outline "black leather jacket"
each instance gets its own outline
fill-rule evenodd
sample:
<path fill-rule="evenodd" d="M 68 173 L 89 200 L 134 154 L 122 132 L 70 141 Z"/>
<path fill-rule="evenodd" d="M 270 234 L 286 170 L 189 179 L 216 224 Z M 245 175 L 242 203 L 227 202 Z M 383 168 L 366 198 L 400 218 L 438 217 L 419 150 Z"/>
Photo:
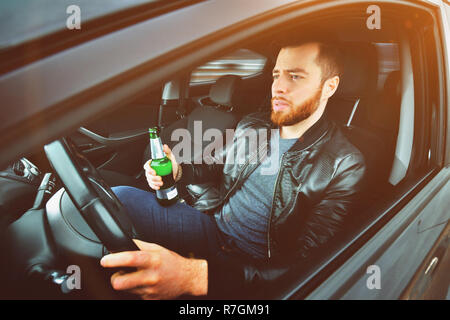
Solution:
<path fill-rule="evenodd" d="M 208 294 L 212 297 L 236 297 L 237 292 L 243 292 L 267 281 L 274 281 L 289 270 L 291 264 L 300 261 L 329 243 L 337 233 L 341 231 L 362 188 L 366 168 L 363 156 L 346 138 L 340 129 L 324 115 L 282 156 L 279 172 L 276 180 L 267 236 L 268 240 L 268 261 L 261 263 L 239 258 L 232 258 L 225 252 L 219 253 L 217 257 L 208 260 Z M 260 163 L 262 159 L 259 155 L 263 154 L 271 142 L 261 143 L 250 152 L 242 147 L 247 129 L 268 129 L 275 128 L 271 122 L 269 113 L 248 115 L 237 126 L 232 144 L 228 149 L 225 164 L 182 164 L 183 175 L 182 180 L 189 183 L 219 182 L 218 187 L 192 186 L 190 192 L 195 199 L 192 205 L 201 211 L 212 212 L 220 206 L 233 194 Z M 234 161 L 230 164 L 229 159 L 230 152 L 234 153 Z"/>

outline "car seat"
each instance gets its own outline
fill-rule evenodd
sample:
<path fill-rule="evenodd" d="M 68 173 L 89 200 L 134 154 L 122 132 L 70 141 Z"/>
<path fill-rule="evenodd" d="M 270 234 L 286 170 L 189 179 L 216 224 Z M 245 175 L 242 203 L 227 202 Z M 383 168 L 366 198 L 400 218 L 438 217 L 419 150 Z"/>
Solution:
<path fill-rule="evenodd" d="M 204 132 L 209 129 L 216 129 L 220 131 L 223 137 L 225 137 L 226 129 L 234 129 L 243 114 L 240 108 L 243 104 L 243 92 L 238 88 L 241 83 L 241 77 L 234 75 L 226 75 L 219 78 L 211 87 L 208 97 L 203 97 L 196 103 L 196 107 L 186 116 L 163 128 L 161 132 L 161 136 L 162 142 L 172 148 L 180 141 L 172 139 L 172 135 L 178 129 L 185 129 L 190 134 L 187 136 L 193 138 L 188 141 L 192 151 L 197 151 L 191 153 L 191 161 L 197 160 L 201 160 L 204 148 L 212 141 L 204 141 L 203 136 Z M 144 189 L 149 189 L 143 171 L 137 178 L 124 175 L 120 173 L 109 170 L 99 169 L 100 173 L 110 186 L 126 185 Z M 144 152 L 142 163 L 143 164 L 150 159 L 150 150 L 148 145 Z"/>

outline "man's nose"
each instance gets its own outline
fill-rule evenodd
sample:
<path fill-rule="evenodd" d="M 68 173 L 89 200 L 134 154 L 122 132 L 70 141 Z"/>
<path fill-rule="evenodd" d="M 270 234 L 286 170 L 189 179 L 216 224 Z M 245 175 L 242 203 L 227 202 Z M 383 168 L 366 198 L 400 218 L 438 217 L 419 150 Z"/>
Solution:
<path fill-rule="evenodd" d="M 272 87 L 272 93 L 275 94 L 281 94 L 286 93 L 288 89 L 287 86 L 286 82 L 281 77 L 278 78 L 273 80 Z"/>

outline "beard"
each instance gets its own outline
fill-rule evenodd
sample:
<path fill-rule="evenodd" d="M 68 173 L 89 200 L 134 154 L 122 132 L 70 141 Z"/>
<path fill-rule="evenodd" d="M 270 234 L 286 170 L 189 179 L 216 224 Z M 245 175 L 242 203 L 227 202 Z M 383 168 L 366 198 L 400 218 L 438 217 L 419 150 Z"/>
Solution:
<path fill-rule="evenodd" d="M 322 87 L 320 87 L 314 95 L 303 103 L 299 105 L 295 106 L 289 101 L 281 97 L 274 97 L 271 99 L 272 103 L 271 121 L 276 125 L 280 127 L 283 126 L 289 126 L 294 125 L 308 118 L 318 109 L 322 92 Z M 273 106 L 273 102 L 275 99 L 279 100 L 283 100 L 289 104 L 288 110 L 274 111 Z"/>

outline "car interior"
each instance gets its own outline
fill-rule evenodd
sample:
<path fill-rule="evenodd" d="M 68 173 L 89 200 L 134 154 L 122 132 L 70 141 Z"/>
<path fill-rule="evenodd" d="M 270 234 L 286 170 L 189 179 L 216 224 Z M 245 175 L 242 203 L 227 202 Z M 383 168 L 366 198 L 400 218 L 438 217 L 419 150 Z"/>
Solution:
<path fill-rule="evenodd" d="M 179 128 L 187 129 L 194 138 L 194 125 L 199 120 L 203 132 L 210 128 L 219 129 L 225 138 L 227 129 L 234 129 L 239 121 L 249 113 L 270 111 L 272 71 L 278 50 L 277 45 L 266 45 L 281 34 L 296 37 L 300 30 L 313 33 L 317 26 L 333 35 L 343 52 L 344 73 L 336 93 L 329 101 L 326 110 L 327 116 L 336 123 L 348 138 L 364 155 L 368 167 L 367 182 L 368 186 L 350 229 L 355 231 L 342 236 L 324 255 L 313 259 L 311 265 L 323 263 L 342 249 L 352 236 L 374 218 L 367 208 L 389 193 L 405 176 L 402 163 L 408 162 L 413 134 L 402 123 L 412 120 L 405 114 L 415 107 L 405 104 L 411 83 L 411 62 L 408 58 L 408 30 L 397 20 L 387 14 L 381 30 L 372 32 L 366 28 L 364 15 L 358 18 L 333 13 L 340 19 L 338 24 L 329 18 L 308 18 L 236 45 L 220 55 L 214 56 L 150 89 L 146 94 L 132 103 L 90 120 L 76 131 L 67 134 L 74 146 L 98 171 L 108 186 L 126 185 L 148 190 L 142 165 L 150 158 L 147 129 L 158 124 L 161 129 L 161 140 L 172 148 L 179 142 L 171 135 Z M 42 183 L 41 177 L 53 170 L 44 152 L 32 154 L 3 170 L 1 178 L 15 177 L 14 183 L 0 185 L 4 204 L 2 208 L 2 229 L 8 227 L 31 210 L 47 211 L 48 219 L 56 221 L 57 210 L 76 211 L 57 176 L 46 176 L 53 189 L 36 199 L 36 193 Z M 31 282 L 40 288 L 47 286 L 48 295 L 55 297 L 51 281 L 65 273 L 57 272 L 71 259 L 88 268 L 97 269 L 95 257 L 106 253 L 94 235 L 74 212 L 64 217 L 72 227 L 85 230 L 65 241 L 57 251 L 63 256 L 53 265 L 54 278 L 48 276 L 49 270 L 40 271 L 33 281 L 26 284 L 27 296 L 36 297 L 43 291 L 29 289 Z M 275 298 L 297 286 L 299 279 L 306 279 L 319 268 L 300 266 L 296 275 L 291 275 L 273 289 L 260 294 L 265 298 Z M 89 293 L 89 297 L 117 297 L 108 287 L 107 273 L 98 269 L 89 276 L 95 284 Z M 198 185 L 180 186 L 182 196 L 188 203 L 198 196 Z M 24 244 L 9 230 L 3 242 L 10 244 L 16 240 L 18 244 L 9 246 L 7 253 L 23 248 Z M 195 139 L 191 140 L 192 150 L 203 150 L 211 142 Z M 7 296 L 23 296 L 22 287 L 14 289 L 9 288 L 1 294 Z M 38 227 L 44 232 L 54 228 L 50 222 Z M 50 255 L 47 244 L 44 251 L 38 251 L 41 256 Z M 201 158 L 202 152 L 191 155 L 192 161 Z M 204 75 L 194 81 L 193 75 L 197 72 Z M 28 259 L 25 251 L 20 258 L 22 262 Z M 14 195 L 22 199 L 18 205 L 17 198 L 9 199 Z M 10 281 L 20 282 L 20 275 Z M 217 181 L 208 185 L 214 188 Z M 232 58 L 223 60 L 224 55 Z M 247 56 L 239 56 L 243 51 Z M 2 263 L 3 268 L 10 268 Z"/>

